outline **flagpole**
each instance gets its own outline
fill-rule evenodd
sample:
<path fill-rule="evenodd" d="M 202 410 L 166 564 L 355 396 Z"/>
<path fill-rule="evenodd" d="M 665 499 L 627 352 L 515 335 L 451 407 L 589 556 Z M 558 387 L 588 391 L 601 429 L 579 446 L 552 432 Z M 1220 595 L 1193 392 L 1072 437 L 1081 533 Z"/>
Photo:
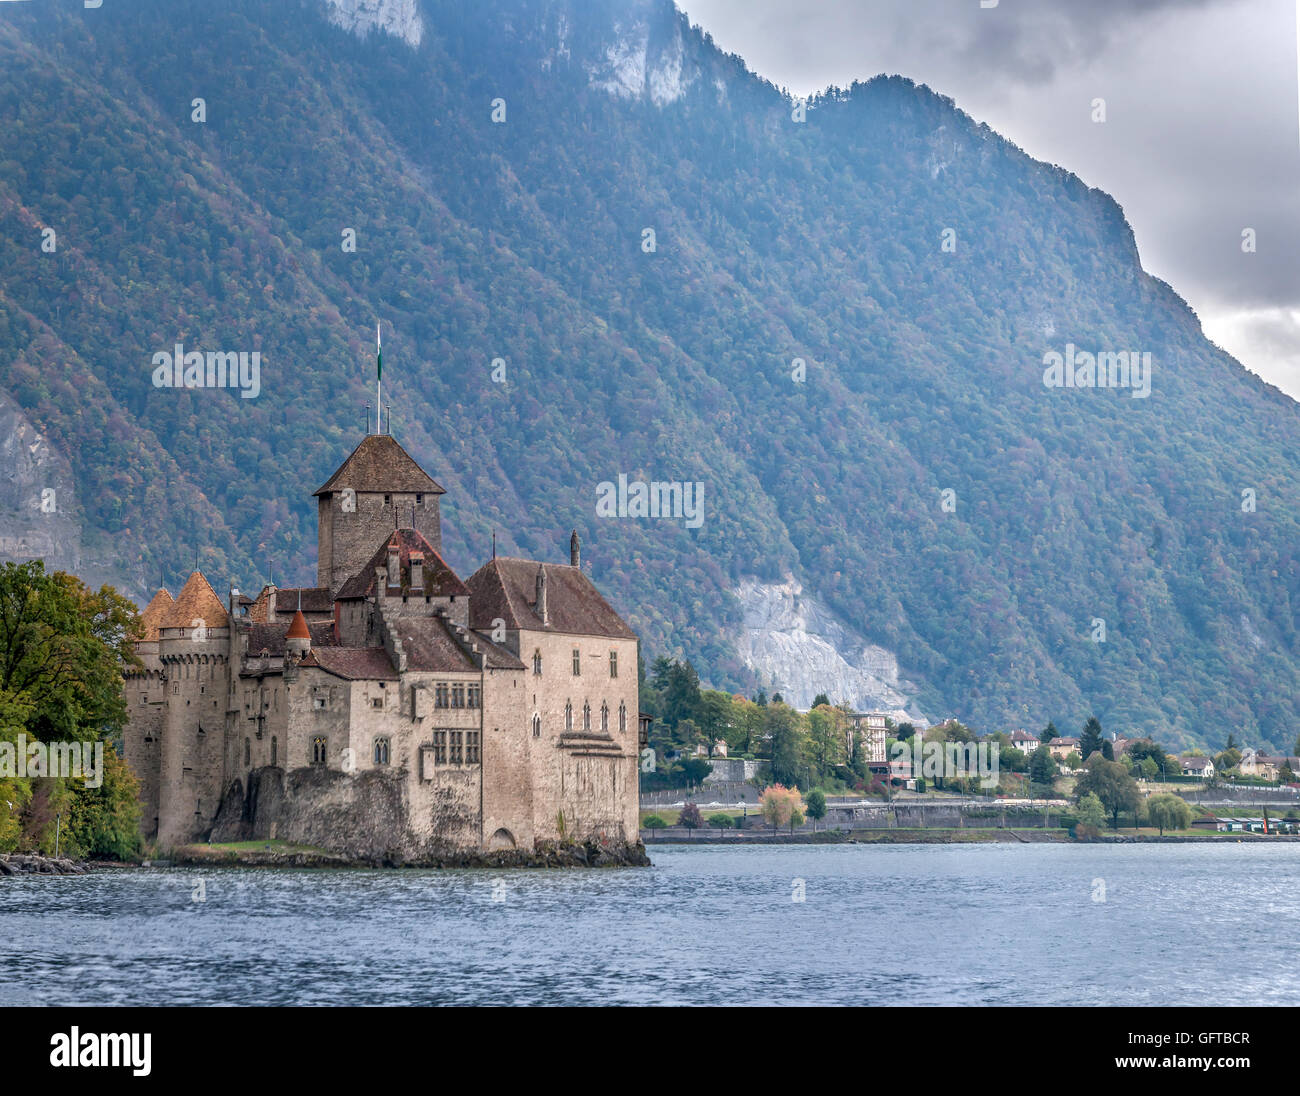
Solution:
<path fill-rule="evenodd" d="M 382 344 L 381 325 L 377 322 L 377 401 L 376 434 L 382 433 Z"/>

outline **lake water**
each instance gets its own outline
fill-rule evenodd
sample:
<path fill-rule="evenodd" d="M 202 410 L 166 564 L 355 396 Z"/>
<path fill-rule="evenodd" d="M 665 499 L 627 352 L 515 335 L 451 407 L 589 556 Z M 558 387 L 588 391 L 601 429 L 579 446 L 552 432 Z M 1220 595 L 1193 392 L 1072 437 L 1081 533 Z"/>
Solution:
<path fill-rule="evenodd" d="M 1173 845 L 655 846 L 652 869 L 550 872 L 323 871 L 160 869 L 0 880 L 0 1004 L 805 1004 L 1300 1004 L 1300 844 Z"/>

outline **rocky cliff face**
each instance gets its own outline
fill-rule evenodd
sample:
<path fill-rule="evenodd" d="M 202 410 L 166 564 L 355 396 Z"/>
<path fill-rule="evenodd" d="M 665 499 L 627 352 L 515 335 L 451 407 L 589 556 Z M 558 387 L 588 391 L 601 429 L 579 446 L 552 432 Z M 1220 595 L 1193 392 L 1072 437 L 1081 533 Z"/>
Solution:
<path fill-rule="evenodd" d="M 423 36 L 423 27 L 417 0 L 325 0 L 331 22 L 364 37 L 372 30 L 379 30 L 403 39 L 412 46 L 419 46 Z"/>
<path fill-rule="evenodd" d="M 81 524 L 73 517 L 74 499 L 73 476 L 67 459 L 48 442 L 8 396 L 0 392 L 0 559 L 21 561 L 43 557 L 49 567 L 75 572 L 81 566 Z"/>
<path fill-rule="evenodd" d="M 0 392 L 0 561 L 22 562 L 42 558 L 48 570 L 61 570 L 78 575 L 88 584 L 113 583 L 128 591 L 140 584 L 127 577 L 131 569 L 114 549 L 87 551 L 83 543 L 83 530 L 72 467 L 67 457 L 53 446 L 7 394 Z"/>
<path fill-rule="evenodd" d="M 743 631 L 737 647 L 745 663 L 795 707 L 808 708 L 818 693 L 826 693 L 834 703 L 847 703 L 857 710 L 885 711 L 896 719 L 929 725 L 914 702 L 915 685 L 901 679 L 896 657 L 887 649 L 868 643 L 845 625 L 817 597 L 805 594 L 800 583 L 789 575 L 784 582 L 764 584 L 754 580 L 743 580 L 735 591 L 744 608 Z"/>

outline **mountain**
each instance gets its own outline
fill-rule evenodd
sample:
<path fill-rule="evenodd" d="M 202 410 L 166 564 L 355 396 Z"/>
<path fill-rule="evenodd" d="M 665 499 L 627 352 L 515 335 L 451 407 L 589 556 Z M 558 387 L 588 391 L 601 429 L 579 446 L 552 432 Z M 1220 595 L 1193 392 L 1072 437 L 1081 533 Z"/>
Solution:
<path fill-rule="evenodd" d="M 5 5 L 0 28 L 0 420 L 46 447 L 45 465 L 69 470 L 58 513 L 81 542 L 66 551 L 116 575 L 135 596 L 193 566 L 242 586 L 314 579 L 314 491 L 362 435 L 373 394 L 375 319 L 384 322 L 385 389 L 395 435 L 443 486 L 446 553 L 462 575 L 486 558 L 494 529 L 502 552 L 560 559 L 576 526 L 595 580 L 641 633 L 647 653 L 689 657 L 715 687 L 780 689 L 805 703 L 827 682 L 837 698 L 990 729 L 1074 727 L 1095 713 L 1107 729 L 1180 745 L 1238 740 L 1288 748 L 1300 727 L 1297 405 L 1208 342 L 1188 305 L 1144 270 L 1121 208 L 1065 170 L 1037 162 L 940 96 L 901 77 L 877 78 L 797 104 L 716 46 L 666 0 L 284 0 L 278 3 L 139 0 L 128 5 Z M 175 348 L 260 356 L 259 394 L 155 386 L 157 361 Z M 1044 358 L 1068 350 L 1150 354 L 1150 390 L 1044 386 Z M 597 500 L 618 480 L 702 485 L 703 520 L 598 516 Z M 21 487 L 0 496 L 0 545 L 35 543 L 41 473 L 28 471 Z"/>

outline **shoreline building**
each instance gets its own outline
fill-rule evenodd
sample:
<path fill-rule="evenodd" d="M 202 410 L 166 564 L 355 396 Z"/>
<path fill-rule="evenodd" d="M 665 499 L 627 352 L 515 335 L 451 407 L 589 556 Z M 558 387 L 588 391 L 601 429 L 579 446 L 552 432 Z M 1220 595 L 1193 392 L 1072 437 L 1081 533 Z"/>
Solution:
<path fill-rule="evenodd" d="M 233 588 L 224 604 L 201 571 L 193 572 L 175 598 L 160 588 L 143 613 L 144 637 L 136 646 L 145 668 L 128 676 L 125 757 L 141 782 L 143 836 L 165 848 L 188 842 L 278 838 L 358 855 L 410 859 L 471 850 L 525 849 L 560 840 L 636 844 L 639 782 L 638 639 L 583 572 L 576 529 L 567 564 L 494 557 L 463 582 L 441 556 L 440 488 L 388 433 L 369 433 L 315 495 L 318 509 L 318 570 L 316 587 L 284 589 L 268 584 L 252 599 Z"/>

